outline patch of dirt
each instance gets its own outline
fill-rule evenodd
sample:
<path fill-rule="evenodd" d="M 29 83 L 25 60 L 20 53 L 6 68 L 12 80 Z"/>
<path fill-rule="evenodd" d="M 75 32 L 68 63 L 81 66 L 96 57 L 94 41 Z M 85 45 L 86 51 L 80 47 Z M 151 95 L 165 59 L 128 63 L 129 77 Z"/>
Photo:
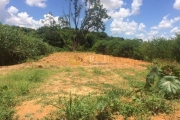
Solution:
<path fill-rule="evenodd" d="M 131 59 L 127 58 L 115 57 L 107 55 L 104 55 L 92 53 L 88 53 L 70 52 L 57 52 L 59 53 L 55 53 L 43 58 L 36 62 L 28 62 L 16 65 L 8 66 L 0 66 L 0 74 L 3 74 L 12 70 L 22 69 L 26 68 L 37 67 L 41 68 L 52 67 L 77 67 L 75 66 L 92 67 L 97 66 L 97 67 L 101 66 L 109 68 L 131 68 L 143 70 L 141 69 L 147 69 L 144 66 L 150 65 L 150 63 L 138 60 Z"/>
<path fill-rule="evenodd" d="M 16 109 L 16 114 L 19 120 L 36 120 L 41 119 L 48 115 L 50 112 L 56 110 L 56 108 L 50 105 L 46 105 L 46 106 L 41 104 L 37 104 L 37 100 L 33 100 L 29 101 L 25 101 L 18 106 L 16 106 L 15 111 Z"/>
<path fill-rule="evenodd" d="M 144 70 L 146 69 L 145 65 L 146 66 L 151 64 L 143 61 L 135 60 L 127 58 L 114 57 L 106 55 L 102 55 L 93 53 L 63 52 L 58 52 L 60 53 L 55 53 L 41 59 L 36 62 L 27 62 L 22 64 L 10 66 L 1 66 L 0 69 L 0 75 L 5 74 L 11 71 L 12 70 L 18 70 L 26 68 L 57 68 L 68 67 L 72 68 L 77 67 L 89 68 L 93 67 L 111 69 L 124 69 L 129 68 L 137 70 Z M 90 78 L 83 78 L 83 80 L 76 78 L 71 78 L 76 79 L 75 84 L 70 84 L 73 82 L 70 78 L 66 78 L 62 76 L 61 77 L 61 78 L 57 75 L 55 76 L 54 76 L 46 83 L 35 91 L 36 92 L 51 93 L 49 94 L 60 93 L 69 93 L 82 95 L 90 93 L 95 93 L 100 91 L 97 89 L 91 88 L 93 87 L 84 86 L 82 85 L 92 81 L 91 80 Z M 53 111 L 57 109 L 56 108 L 52 106 L 43 104 L 41 103 L 36 103 L 40 100 L 38 99 L 35 100 L 25 101 L 19 104 L 19 105 L 15 107 L 16 113 L 19 117 L 19 120 L 34 120 L 41 119 Z M 113 80 L 117 80 L 117 82 L 123 82 L 123 79 L 121 78 L 117 75 L 111 75 L 111 80 L 106 80 L 108 79 L 101 77 L 97 77 L 96 82 L 92 83 L 97 87 L 99 87 L 98 84 L 104 83 L 111 84 Z M 58 95 L 55 95 L 45 99 L 57 99 Z M 58 79 L 65 79 L 67 81 L 65 82 L 64 82 Z M 134 74 L 132 73 L 128 73 L 133 76 Z M 118 120 L 119 120 L 123 117 L 119 117 Z"/>
<path fill-rule="evenodd" d="M 130 68 L 143 69 L 147 69 L 143 66 L 149 65 L 149 63 L 143 61 L 135 60 L 127 58 L 114 57 L 106 55 L 97 54 L 93 53 L 77 53 L 61 52 L 59 53 L 55 53 L 50 55 L 46 57 L 45 57 L 37 62 L 38 65 L 39 63 L 39 66 L 55 66 L 62 67 L 67 66 L 71 67 L 76 66 L 85 66 L 90 67 L 99 66 L 103 66 L 117 68 Z"/>
<path fill-rule="evenodd" d="M 161 114 L 153 117 L 152 118 L 151 120 L 180 120 L 180 111 L 176 111 L 174 114 L 170 115 Z"/>

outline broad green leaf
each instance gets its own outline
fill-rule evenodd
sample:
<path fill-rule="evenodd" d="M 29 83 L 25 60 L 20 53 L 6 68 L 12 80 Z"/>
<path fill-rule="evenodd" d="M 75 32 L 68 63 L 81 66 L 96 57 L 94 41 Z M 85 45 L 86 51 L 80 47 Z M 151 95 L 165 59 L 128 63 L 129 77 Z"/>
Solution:
<path fill-rule="evenodd" d="M 161 78 L 157 84 L 161 91 L 165 92 L 167 94 L 176 94 L 180 92 L 180 82 L 177 77 L 173 76 L 165 76 Z"/>

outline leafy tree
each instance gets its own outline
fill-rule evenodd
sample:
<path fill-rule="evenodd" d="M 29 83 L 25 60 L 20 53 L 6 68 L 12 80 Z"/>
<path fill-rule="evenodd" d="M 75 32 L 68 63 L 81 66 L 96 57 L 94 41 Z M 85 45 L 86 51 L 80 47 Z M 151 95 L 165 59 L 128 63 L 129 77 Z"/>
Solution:
<path fill-rule="evenodd" d="M 73 29 L 68 29 L 70 34 L 70 36 L 68 39 L 64 39 L 66 33 L 64 32 L 66 31 L 61 31 L 62 37 L 66 46 L 67 46 L 74 51 L 77 50 L 81 40 L 84 39 L 84 38 L 88 32 L 89 31 L 104 31 L 105 29 L 105 25 L 103 21 L 103 19 L 108 19 L 109 17 L 106 10 L 101 3 L 100 0 L 85 0 L 84 2 L 80 0 L 67 0 L 67 1 L 69 5 L 69 9 L 67 15 L 64 11 L 64 16 L 60 17 L 59 18 L 59 22 L 62 23 L 61 26 L 62 27 L 66 26 L 64 27 L 75 28 Z M 80 19 L 82 14 L 84 14 L 82 21 L 82 23 Z M 70 43 L 72 44 L 67 44 Z M 67 41 L 69 42 L 66 42 Z"/>
<path fill-rule="evenodd" d="M 59 28 L 54 26 L 55 27 L 51 27 L 45 26 L 43 27 L 42 27 L 38 29 L 37 30 L 36 32 L 38 37 L 42 39 L 43 39 L 44 42 L 46 42 L 51 45 L 54 46 L 62 48 L 64 47 L 64 43 L 60 35 L 60 31 L 59 33 L 60 29 Z"/>

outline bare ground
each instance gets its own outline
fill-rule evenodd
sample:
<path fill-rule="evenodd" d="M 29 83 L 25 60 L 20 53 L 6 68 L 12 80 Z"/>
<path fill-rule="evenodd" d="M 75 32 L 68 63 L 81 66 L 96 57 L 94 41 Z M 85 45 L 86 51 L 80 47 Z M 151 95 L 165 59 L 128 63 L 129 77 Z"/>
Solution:
<path fill-rule="evenodd" d="M 43 118 L 57 109 L 57 108 L 50 104 L 56 104 L 56 101 L 60 95 L 66 94 L 67 96 L 70 91 L 73 94 L 83 95 L 91 93 L 94 94 L 100 94 L 100 84 L 111 84 L 115 82 L 120 83 L 125 82 L 123 78 L 109 72 L 105 72 L 105 74 L 109 74 L 109 79 L 107 77 L 100 76 L 93 78 L 94 80 L 91 79 L 92 76 L 86 76 L 86 74 L 79 75 L 79 72 L 73 72 L 67 76 L 67 72 L 61 72 L 61 74 L 57 74 L 53 76 L 45 83 L 41 86 L 35 90 L 31 91 L 32 94 L 36 94 L 36 97 L 27 100 L 22 102 L 17 106 L 15 107 L 16 113 L 16 117 L 17 115 L 19 120 L 32 120 L 45 119 Z M 106 55 L 102 55 L 93 53 L 79 53 L 61 52 L 59 53 L 55 53 L 41 59 L 36 62 L 27 62 L 22 64 L 10 66 L 4 66 L 0 67 L 0 74 L 4 74 L 12 70 L 17 70 L 27 68 L 37 67 L 42 68 L 72 68 L 70 69 L 82 68 L 86 72 L 92 71 L 93 68 L 100 68 L 106 71 L 110 71 L 116 69 L 133 69 L 138 71 L 142 71 L 146 70 L 146 66 L 150 65 L 150 63 L 144 62 L 142 61 L 125 58 L 114 57 Z M 170 116 L 162 115 L 153 117 L 152 120 L 166 120 L 164 119 L 173 120 L 178 120 L 177 116 L 180 116 L 180 111 L 174 114 L 176 115 Z M 118 116 L 116 120 L 123 120 L 123 116 Z M 85 85 L 91 83 L 95 86 L 94 87 Z M 134 73 L 128 72 L 128 74 L 134 76 Z"/>

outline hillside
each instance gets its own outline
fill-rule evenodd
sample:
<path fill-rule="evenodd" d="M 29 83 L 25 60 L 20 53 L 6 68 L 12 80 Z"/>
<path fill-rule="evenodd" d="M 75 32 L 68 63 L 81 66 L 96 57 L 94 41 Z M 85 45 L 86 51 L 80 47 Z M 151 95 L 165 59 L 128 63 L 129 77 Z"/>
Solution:
<path fill-rule="evenodd" d="M 39 60 L 34 62 L 30 61 L 22 64 L 10 66 L 4 66 L 0 67 L 0 73 L 5 75 L 13 71 L 20 71 L 24 69 L 42 69 L 55 70 L 56 72 L 50 75 L 50 77 L 42 83 L 35 89 L 30 89 L 29 94 L 28 94 L 17 99 L 21 100 L 15 108 L 16 112 L 15 116 L 20 120 L 27 120 L 34 119 L 32 120 L 40 119 L 44 119 L 45 116 L 47 120 L 48 119 L 52 119 L 57 113 L 57 108 L 53 106 L 58 106 L 58 98 L 62 96 L 69 96 L 70 91 L 72 95 L 86 95 L 90 94 L 95 95 L 99 95 L 105 91 L 114 88 L 121 88 L 129 90 L 133 90 L 135 86 L 143 85 L 145 81 L 145 76 L 147 73 L 147 67 L 151 64 L 146 62 L 125 58 L 121 58 L 104 55 L 97 54 L 93 53 L 83 53 L 73 52 L 75 53 L 67 52 L 61 52 L 59 53 L 55 53 L 45 57 Z M 157 116 L 151 119 L 158 120 L 156 119 L 163 120 L 164 117 L 168 118 L 172 118 L 168 116 L 163 115 Z M 118 120 L 123 120 L 122 115 L 114 117 Z M 128 80 L 134 80 L 133 85 L 129 84 Z M 180 114 L 176 113 L 175 118 Z"/>

